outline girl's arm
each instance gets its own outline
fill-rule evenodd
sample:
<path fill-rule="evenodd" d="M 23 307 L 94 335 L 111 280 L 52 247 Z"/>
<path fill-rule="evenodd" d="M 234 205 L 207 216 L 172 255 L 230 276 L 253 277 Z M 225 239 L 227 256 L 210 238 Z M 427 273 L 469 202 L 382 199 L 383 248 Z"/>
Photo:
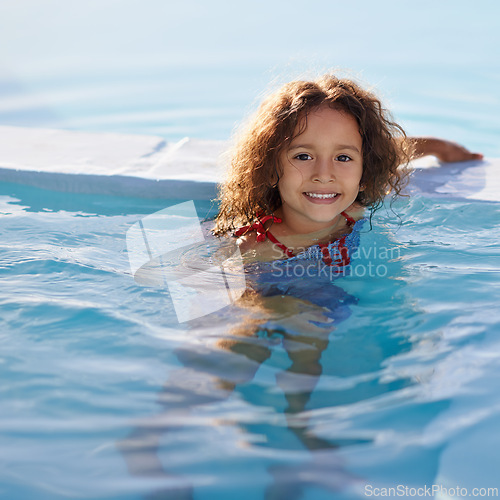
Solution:
<path fill-rule="evenodd" d="M 473 153 L 464 147 L 454 142 L 442 139 L 431 137 L 408 137 L 407 140 L 412 146 L 414 152 L 413 159 L 428 155 L 436 156 L 441 162 L 457 162 L 473 160 L 479 160 L 483 159 L 483 155 L 480 153 Z"/>

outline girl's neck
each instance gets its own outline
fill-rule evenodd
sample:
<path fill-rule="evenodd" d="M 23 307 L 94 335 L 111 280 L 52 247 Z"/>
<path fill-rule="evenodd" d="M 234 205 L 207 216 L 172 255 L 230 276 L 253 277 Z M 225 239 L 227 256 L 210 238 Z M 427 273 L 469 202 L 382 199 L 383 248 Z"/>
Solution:
<path fill-rule="evenodd" d="M 301 246 L 312 245 L 317 243 L 328 242 L 339 236 L 339 233 L 346 229 L 346 221 L 344 216 L 340 214 L 328 225 L 312 231 L 307 231 L 305 224 L 296 224 L 290 223 L 290 221 L 283 217 L 283 212 L 281 206 L 274 214 L 282 219 L 282 223 L 274 225 L 271 230 L 276 237 L 292 240 Z"/>

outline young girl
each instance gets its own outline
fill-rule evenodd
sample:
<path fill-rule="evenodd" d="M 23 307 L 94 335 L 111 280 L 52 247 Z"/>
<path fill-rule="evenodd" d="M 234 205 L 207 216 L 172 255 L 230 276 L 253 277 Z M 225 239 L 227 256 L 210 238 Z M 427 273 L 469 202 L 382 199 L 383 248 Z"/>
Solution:
<path fill-rule="evenodd" d="M 210 404 L 208 413 L 238 390 L 238 401 L 249 397 L 249 407 L 272 408 L 272 413 L 259 410 L 255 417 L 259 424 L 232 416 L 213 420 L 215 425 L 240 427 L 238 449 L 246 442 L 254 458 L 257 444 L 263 440 L 268 450 L 283 447 L 282 422 L 277 418 L 277 433 L 267 419 L 283 410 L 289 430 L 295 438 L 286 443 L 287 450 L 296 448 L 291 461 L 283 459 L 283 453 L 277 453 L 268 470 L 273 480 L 266 492 L 265 498 L 298 498 L 313 477 L 313 486 L 323 485 L 335 496 L 339 488 L 358 480 L 343 470 L 334 450 L 346 440 L 334 441 L 317 434 L 309 427 L 306 409 L 323 370 L 322 355 L 328 348 L 332 331 L 351 314 L 351 307 L 359 299 L 327 279 L 306 280 L 305 263 L 319 263 L 323 269 L 337 270 L 349 263 L 349 250 L 357 245 L 356 229 L 362 222 L 365 207 L 378 207 L 389 190 L 398 195 L 404 184 L 406 170 L 399 168 L 418 155 L 434 154 L 443 161 L 457 161 L 481 158 L 456 144 L 436 139 L 409 139 L 382 107 L 379 100 L 350 81 L 327 75 L 314 82 L 292 82 L 268 98 L 248 126 L 235 149 L 228 181 L 222 186 L 220 211 L 214 231 L 218 235 L 234 233 L 243 253 L 260 271 L 250 274 L 250 286 L 234 307 L 223 310 L 200 323 L 196 342 L 176 349 L 176 355 L 183 366 L 171 373 L 159 399 L 166 415 L 139 426 L 119 446 L 132 473 L 153 474 L 165 488 L 156 498 L 192 498 L 192 485 L 169 472 L 169 463 L 175 468 L 178 456 L 160 460 L 157 453 L 163 432 L 176 431 L 182 423 L 190 424 L 189 412 Z M 384 331 L 369 331 L 365 337 L 362 328 L 349 333 L 359 341 L 336 339 L 333 358 L 340 366 L 331 368 L 335 380 L 348 374 L 363 381 L 359 388 L 332 390 L 326 404 L 333 406 L 379 396 L 384 386 L 372 375 L 381 371 L 385 359 L 409 348 L 409 342 L 400 336 L 386 335 Z M 261 365 L 270 359 L 276 346 L 281 343 L 291 361 L 284 369 L 279 359 L 276 367 L 276 383 L 286 398 L 286 409 L 271 388 L 257 384 L 253 389 L 248 385 Z M 300 444 L 310 452 L 309 462 L 296 463 Z M 291 277 L 280 274 L 289 263 L 296 272 Z M 224 259 L 233 253 L 234 240 L 229 240 L 231 253 L 220 256 Z M 266 415 L 260 425 L 258 415 Z M 203 342 L 200 332 L 208 337 Z M 343 364 L 344 357 L 352 362 Z"/>
<path fill-rule="evenodd" d="M 294 81 L 285 85 L 265 100 L 244 131 L 234 150 L 228 178 L 220 192 L 220 210 L 213 233 L 220 235 L 234 232 L 243 255 L 248 259 L 262 261 L 289 258 L 310 252 L 313 246 L 326 264 L 341 266 L 349 262 L 344 238 L 351 232 L 356 221 L 363 217 L 365 207 L 379 208 L 388 192 L 399 195 L 406 182 L 408 161 L 423 155 L 434 155 L 445 162 L 481 159 L 482 155 L 470 152 L 458 144 L 434 138 L 407 138 L 402 128 L 396 124 L 377 98 L 352 81 L 326 75 L 314 81 Z"/>

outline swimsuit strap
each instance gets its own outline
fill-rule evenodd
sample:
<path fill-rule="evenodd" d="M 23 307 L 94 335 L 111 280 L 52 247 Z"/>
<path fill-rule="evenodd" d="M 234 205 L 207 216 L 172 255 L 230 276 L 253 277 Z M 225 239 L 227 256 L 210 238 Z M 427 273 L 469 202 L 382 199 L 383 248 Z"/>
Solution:
<path fill-rule="evenodd" d="M 346 213 L 345 212 L 341 212 L 341 214 L 344 218 L 345 217 L 347 225 L 350 226 L 354 224 L 355 222 L 354 218 L 353 218 Z"/>
<path fill-rule="evenodd" d="M 266 235 L 269 231 L 265 229 L 264 225 L 267 221 L 272 220 L 277 223 L 281 223 L 282 221 L 281 219 L 272 215 L 268 215 L 261 217 L 257 215 L 258 218 L 257 221 L 250 225 L 241 228 L 237 230 L 234 234 L 237 238 L 247 233 L 255 230 L 257 234 L 256 239 L 258 242 L 262 242 L 266 240 Z"/>
<path fill-rule="evenodd" d="M 271 233 L 269 229 L 265 229 L 264 224 L 270 220 L 277 223 L 281 223 L 283 220 L 273 215 L 267 215 L 262 217 L 258 216 L 258 220 L 252 224 L 238 229 L 234 234 L 237 238 L 251 231 L 257 231 L 256 239 L 258 242 L 262 242 L 268 239 L 275 244 L 289 257 L 293 257 L 294 255 L 293 251 L 277 240 L 275 236 Z M 326 265 L 333 266 L 331 265 L 344 266 L 350 263 L 347 247 L 346 249 L 345 244 L 346 234 L 339 240 L 339 249 L 341 257 L 334 263 L 329 250 L 328 246 L 331 242 L 327 244 L 318 244 L 323 255 L 323 260 Z M 347 226 L 352 226 L 356 221 L 346 213 L 341 211 L 341 215 L 346 219 Z"/>
<path fill-rule="evenodd" d="M 293 257 L 294 255 L 293 251 L 277 240 L 275 236 L 268 230 L 267 232 L 267 236 L 269 240 L 278 246 L 287 256 L 288 257 Z"/>

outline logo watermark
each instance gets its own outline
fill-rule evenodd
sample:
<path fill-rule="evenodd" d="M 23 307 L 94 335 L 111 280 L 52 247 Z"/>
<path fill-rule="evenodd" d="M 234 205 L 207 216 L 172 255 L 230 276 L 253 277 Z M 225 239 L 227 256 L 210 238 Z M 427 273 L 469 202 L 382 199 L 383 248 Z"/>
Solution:
<path fill-rule="evenodd" d="M 459 486 L 447 487 L 439 484 L 425 485 L 418 487 L 412 487 L 402 484 L 392 487 L 376 487 L 370 484 L 366 484 L 364 488 L 364 495 L 368 497 L 415 497 L 448 498 L 489 497 L 499 497 L 499 489 L 495 487 L 476 487 L 471 489 Z"/>
<path fill-rule="evenodd" d="M 326 265 L 322 260 L 321 256 L 315 255 L 313 259 L 309 258 L 305 255 L 304 259 L 288 261 L 276 261 L 272 263 L 273 276 L 280 278 L 309 278 L 318 277 L 333 280 L 341 276 L 352 276 L 362 278 L 385 278 L 389 273 L 388 262 L 401 259 L 401 248 L 397 246 L 391 247 L 380 247 L 375 244 L 371 246 L 356 247 L 353 251 L 346 247 L 342 248 L 343 256 L 338 247 L 332 245 L 331 251 L 332 265 Z M 299 249 L 298 254 L 302 251 L 307 252 L 307 248 Z"/>
<path fill-rule="evenodd" d="M 231 255 L 221 251 L 221 246 L 217 240 L 206 242 L 193 200 L 169 207 L 147 216 L 131 226 L 126 233 L 127 251 L 132 274 L 137 283 L 152 286 L 164 286 L 168 288 L 179 323 L 202 317 L 217 311 L 237 300 L 246 289 L 245 275 L 241 255 L 237 246 L 233 246 Z M 196 250 L 204 249 L 203 257 Z M 190 253 L 194 248 L 194 257 Z"/>

